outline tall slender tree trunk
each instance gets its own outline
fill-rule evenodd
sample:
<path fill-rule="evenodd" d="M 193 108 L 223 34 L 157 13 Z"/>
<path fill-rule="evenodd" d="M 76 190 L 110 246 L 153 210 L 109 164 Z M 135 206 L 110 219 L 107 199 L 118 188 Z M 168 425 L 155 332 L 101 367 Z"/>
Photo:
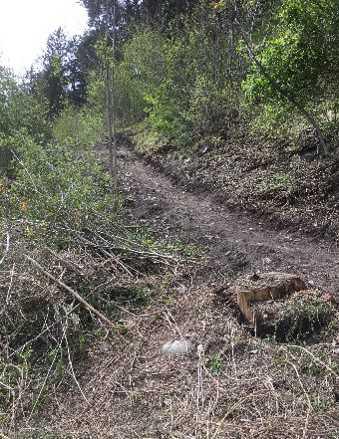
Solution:
<path fill-rule="evenodd" d="M 109 168 L 112 178 L 113 176 L 114 169 L 113 166 L 113 149 L 112 145 L 113 139 L 113 118 L 112 85 L 112 80 L 111 82 L 112 73 L 109 60 L 106 60 L 106 81 L 105 85 L 106 93 L 106 112 L 107 122 L 108 136 L 109 142 L 108 140 L 109 163 Z"/>
<path fill-rule="evenodd" d="M 113 82 L 114 73 L 111 66 L 111 60 L 107 58 L 106 63 L 106 105 L 107 121 L 109 141 L 108 143 L 109 157 L 109 167 L 112 180 L 112 187 L 115 194 L 117 193 L 118 172 L 117 165 L 117 152 L 116 129 L 116 120 L 114 96 L 114 80 Z M 111 40 L 112 44 L 112 52 L 113 64 L 114 66 L 115 54 L 115 37 L 116 15 L 116 5 L 114 0 L 113 7 L 113 36 Z M 106 12 L 107 16 L 106 25 L 106 36 L 108 45 L 110 40 L 109 31 L 109 0 L 106 0 Z"/>

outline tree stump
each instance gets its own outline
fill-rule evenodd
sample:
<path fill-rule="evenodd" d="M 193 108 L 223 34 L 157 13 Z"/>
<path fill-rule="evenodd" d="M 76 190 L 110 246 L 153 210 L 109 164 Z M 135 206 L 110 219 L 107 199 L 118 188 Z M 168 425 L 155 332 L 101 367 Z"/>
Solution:
<path fill-rule="evenodd" d="M 253 326 L 255 332 L 258 336 L 260 334 L 262 322 L 268 319 L 271 313 L 276 313 L 274 303 L 286 298 L 298 291 L 306 289 L 306 284 L 299 276 L 292 274 L 277 272 L 264 273 L 251 275 L 239 280 L 233 288 L 233 294 L 241 312 L 248 323 Z M 267 302 L 264 306 L 262 302 Z"/>

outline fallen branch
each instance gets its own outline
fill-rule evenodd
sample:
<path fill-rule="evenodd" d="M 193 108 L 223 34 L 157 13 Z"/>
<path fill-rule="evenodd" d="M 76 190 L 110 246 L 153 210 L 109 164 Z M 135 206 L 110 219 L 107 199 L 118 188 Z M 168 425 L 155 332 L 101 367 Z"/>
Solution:
<path fill-rule="evenodd" d="M 59 279 L 55 278 L 52 274 L 47 271 L 36 261 L 29 256 L 25 255 L 26 259 L 27 259 L 34 265 L 47 277 L 56 283 L 70 293 L 74 297 L 75 297 L 77 301 L 81 303 L 87 310 L 92 312 L 103 321 L 110 326 L 115 327 L 114 323 L 110 320 L 103 314 L 87 302 L 82 296 Z"/>

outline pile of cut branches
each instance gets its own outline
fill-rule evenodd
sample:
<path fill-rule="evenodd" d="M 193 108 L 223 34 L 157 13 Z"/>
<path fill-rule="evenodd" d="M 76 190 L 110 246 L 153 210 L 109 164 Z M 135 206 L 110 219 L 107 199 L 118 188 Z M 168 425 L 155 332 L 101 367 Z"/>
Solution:
<path fill-rule="evenodd" d="M 68 384 L 75 384 L 80 388 L 77 377 L 80 372 L 79 360 L 85 356 L 89 345 L 96 335 L 112 333 L 121 338 L 125 328 L 120 319 L 121 311 L 127 309 L 137 312 L 148 303 L 152 294 L 149 284 L 149 278 L 165 272 L 174 272 L 181 260 L 163 250 L 149 248 L 121 224 L 102 221 L 99 217 L 94 229 L 68 230 L 69 244 L 66 248 L 58 249 L 26 237 L 25 222 L 12 223 L 10 228 L 1 230 L 3 242 L 0 257 L 0 299 L 2 304 L 0 330 L 0 403 L 4 426 L 14 427 L 19 419 L 29 420 L 43 405 L 51 391 L 57 392 L 59 388 Z"/>

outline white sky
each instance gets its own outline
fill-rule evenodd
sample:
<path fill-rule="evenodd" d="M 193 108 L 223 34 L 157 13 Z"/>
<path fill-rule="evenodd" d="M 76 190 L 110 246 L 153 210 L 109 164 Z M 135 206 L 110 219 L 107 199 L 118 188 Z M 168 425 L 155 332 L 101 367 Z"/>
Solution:
<path fill-rule="evenodd" d="M 61 26 L 68 35 L 80 34 L 87 28 L 87 14 L 85 9 L 80 5 L 78 0 L 0 0 L 0 64 L 10 67 L 18 74 L 23 74 L 42 53 L 45 47 L 49 34 Z"/>

